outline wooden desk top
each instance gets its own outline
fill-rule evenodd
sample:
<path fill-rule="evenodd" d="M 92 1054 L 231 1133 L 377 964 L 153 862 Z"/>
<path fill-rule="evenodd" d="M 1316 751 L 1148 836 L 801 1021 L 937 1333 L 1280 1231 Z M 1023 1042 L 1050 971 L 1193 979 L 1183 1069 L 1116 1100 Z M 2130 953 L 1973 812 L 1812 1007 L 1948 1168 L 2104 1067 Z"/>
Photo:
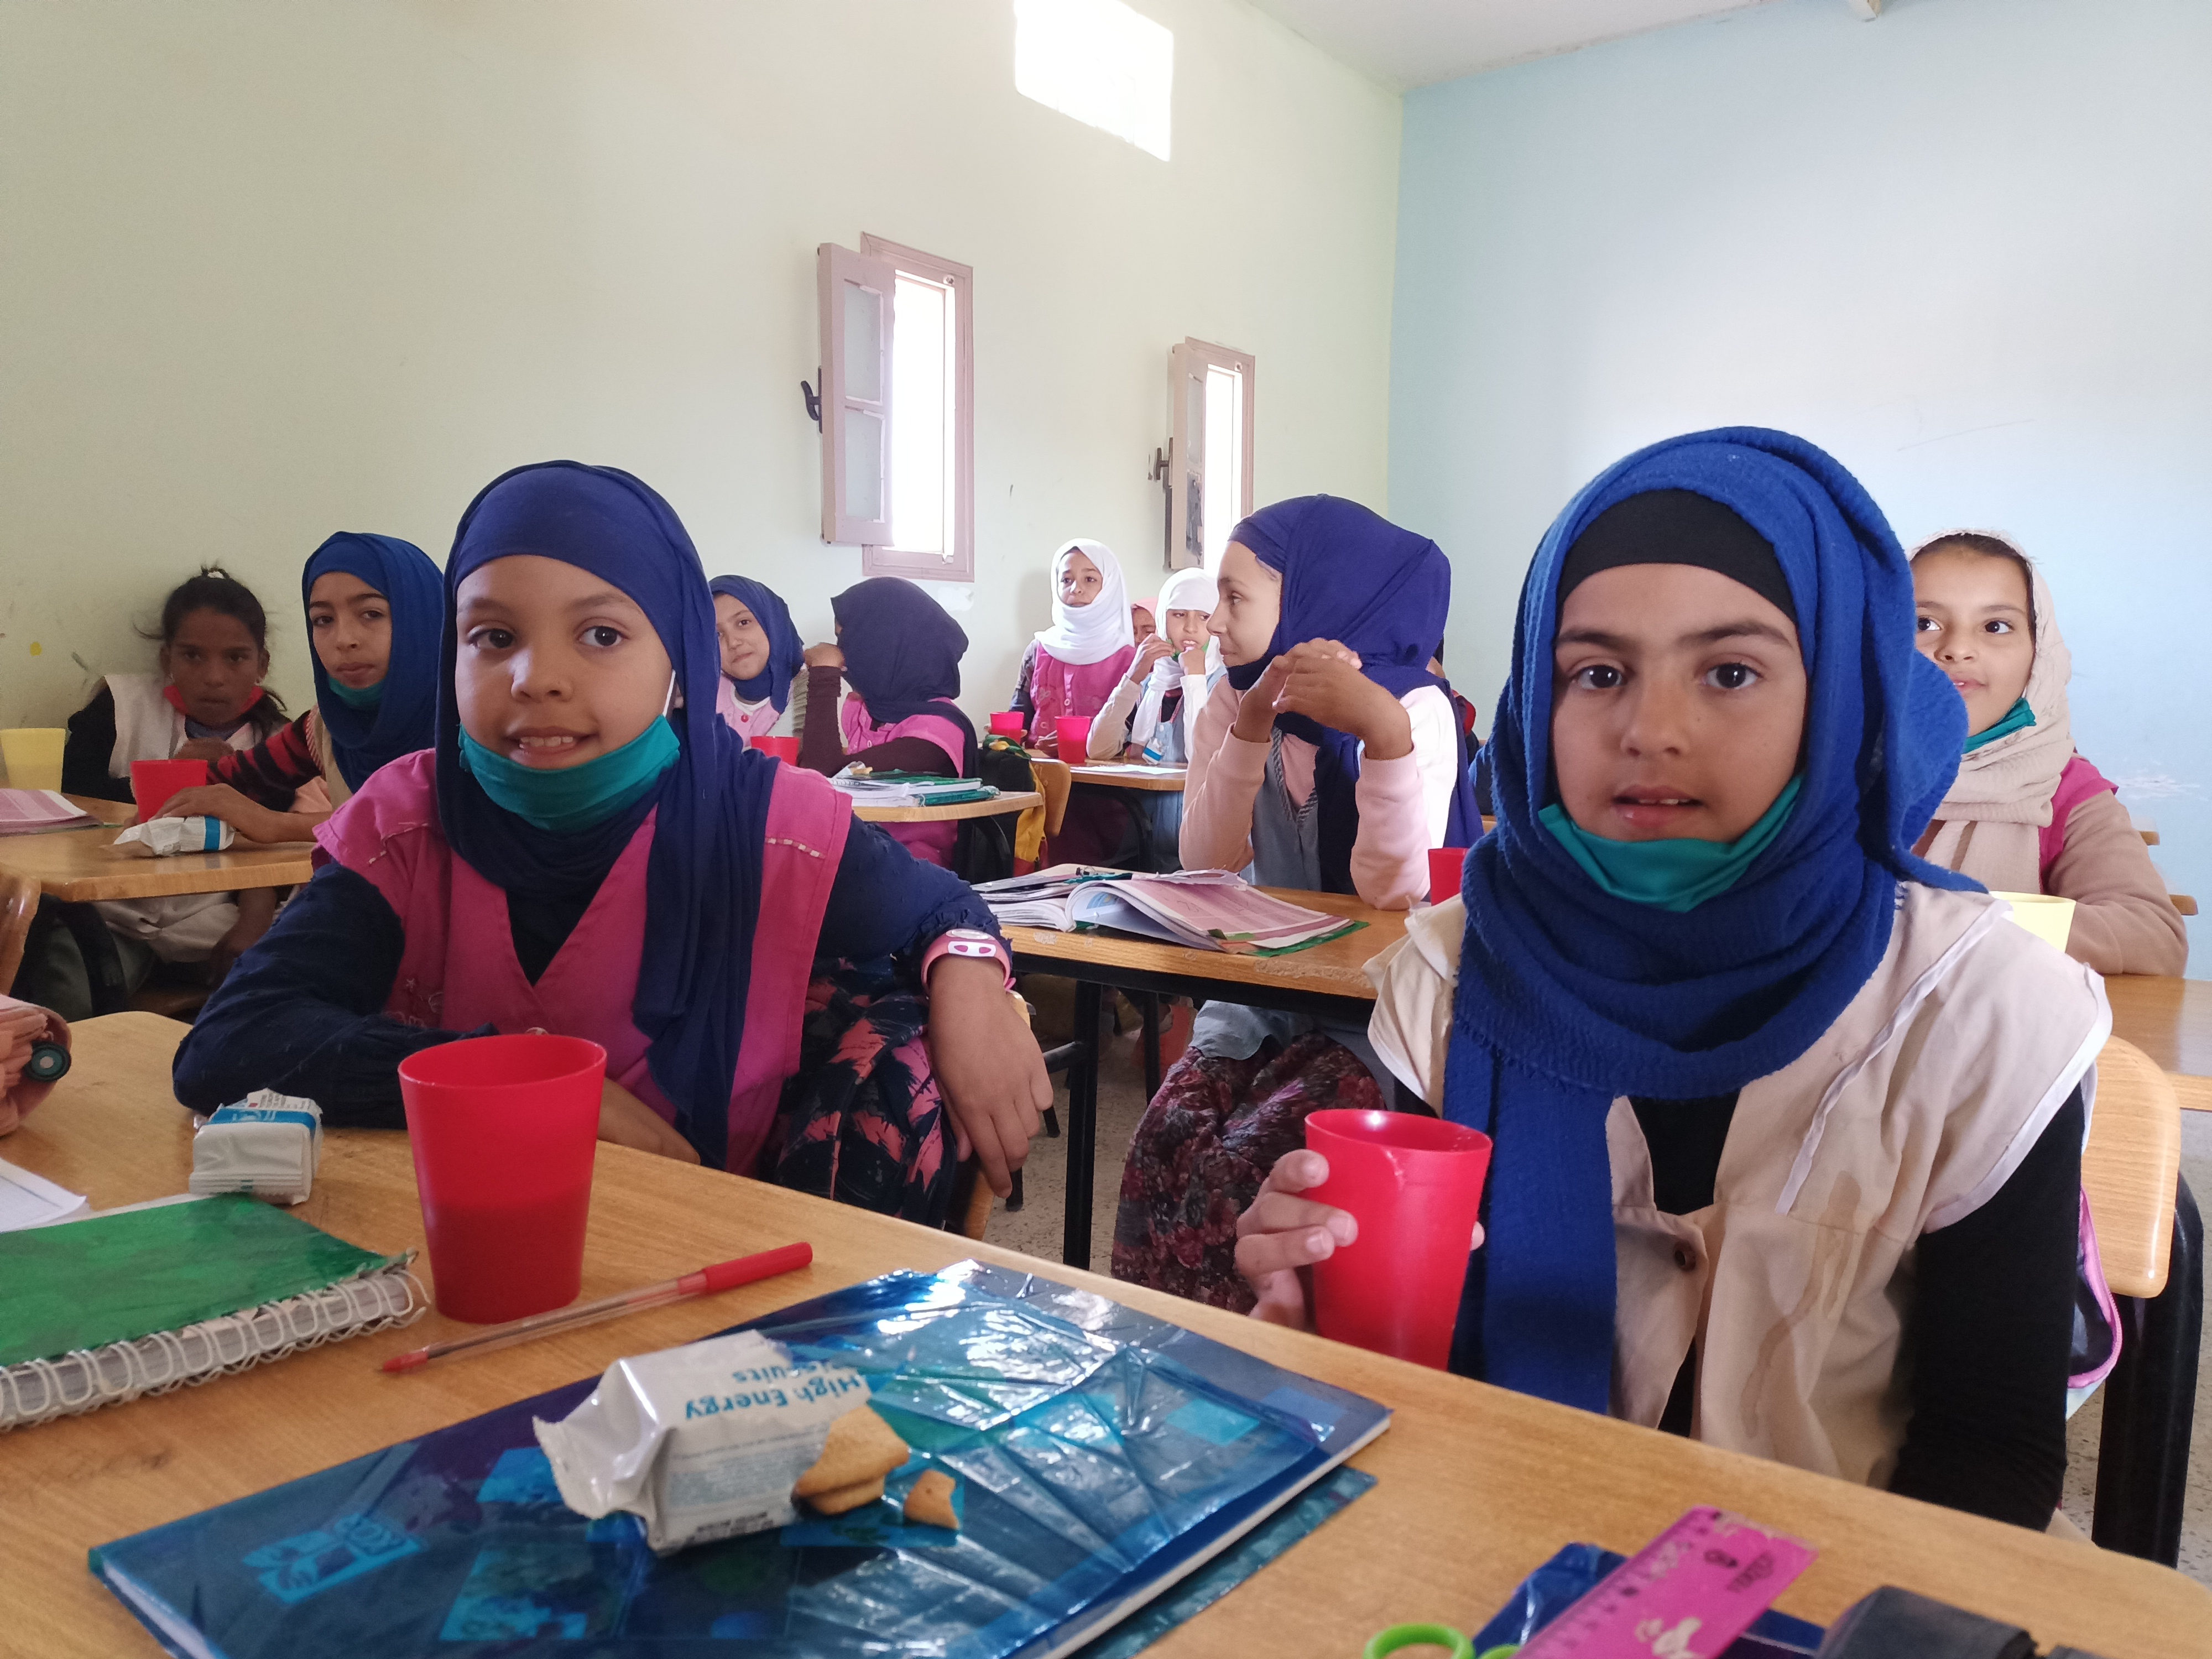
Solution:
<path fill-rule="evenodd" d="M 0 842 L 0 866 L 36 879 L 43 892 L 65 902 L 149 898 L 303 884 L 313 878 L 312 841 L 268 846 L 240 843 L 224 853 L 143 858 L 112 850 L 118 828 L 106 827 L 8 837 Z M 119 804 L 79 802 L 112 811 Z"/>
<path fill-rule="evenodd" d="M 1070 767 L 1071 780 L 1076 783 L 1150 792 L 1182 793 L 1185 787 L 1186 770 L 1185 767 L 1154 766 L 1138 763 L 1093 763 Z"/>
<path fill-rule="evenodd" d="M 65 795 L 64 798 L 104 824 L 126 826 L 134 822 L 137 816 L 135 805 L 131 803 L 79 795 Z"/>
<path fill-rule="evenodd" d="M 936 805 L 889 806 L 854 805 L 854 816 L 866 821 L 878 823 L 935 823 L 1001 815 L 1044 805 L 1042 794 L 1036 792 L 1009 791 L 994 799 Z"/>
<path fill-rule="evenodd" d="M 1261 890 L 1294 904 L 1364 921 L 1367 926 L 1299 951 L 1273 957 L 1204 951 L 1110 933 L 1077 933 L 1023 927 L 1005 928 L 1007 943 L 1017 956 L 1078 965 L 1107 966 L 1212 981 L 1225 986 L 1257 985 L 1372 1002 L 1376 991 L 1364 972 L 1364 963 L 1403 937 L 1407 913 L 1375 909 L 1352 896 L 1268 888 Z"/>
<path fill-rule="evenodd" d="M 1632 1551 L 1694 1503 L 1717 1503 L 1814 1541 L 1821 1557 L 1778 1602 L 1784 1611 L 1825 1623 L 1875 1586 L 1894 1583 L 2029 1628 L 2045 1645 L 2064 1641 L 2133 1659 L 2203 1654 L 2212 1595 L 2168 1569 L 1597 1418 L 907 1224 L 605 1144 L 599 1147 L 582 1294 L 597 1296 L 798 1238 L 814 1244 L 814 1266 L 787 1277 L 396 1378 L 374 1370 L 384 1357 L 455 1331 L 434 1312 L 411 1327 L 317 1348 L 235 1376 L 0 1437 L 0 1547 L 14 1610 L 0 1631 L 0 1651 L 60 1658 L 156 1654 L 155 1644 L 85 1568 L 88 1547 L 222 1503 L 599 1370 L 617 1357 L 696 1339 L 738 1321 L 899 1267 L 930 1271 L 970 1255 L 1077 1284 L 1389 1404 L 1395 1425 L 1354 1461 L 1381 1483 L 1291 1553 L 1159 1644 L 1161 1659 L 1244 1652 L 1341 1659 L 1392 1622 L 1437 1618 L 1468 1628 L 1486 1619 L 1527 1573 L 1571 1540 Z M 147 1014 L 123 1013 L 76 1025 L 73 1071 L 0 1152 L 109 1206 L 181 1190 L 189 1165 L 189 1119 L 169 1095 L 167 1066 L 181 1027 Z M 406 1142 L 398 1132 L 333 1132 L 304 1218 L 367 1248 L 421 1249 L 422 1237 Z"/>
<path fill-rule="evenodd" d="M 2134 1044 L 2166 1071 L 2191 1078 L 2212 1078 L 2212 981 L 2144 975 L 2112 975 L 2104 981 L 2114 1022 L 2113 1035 Z"/>

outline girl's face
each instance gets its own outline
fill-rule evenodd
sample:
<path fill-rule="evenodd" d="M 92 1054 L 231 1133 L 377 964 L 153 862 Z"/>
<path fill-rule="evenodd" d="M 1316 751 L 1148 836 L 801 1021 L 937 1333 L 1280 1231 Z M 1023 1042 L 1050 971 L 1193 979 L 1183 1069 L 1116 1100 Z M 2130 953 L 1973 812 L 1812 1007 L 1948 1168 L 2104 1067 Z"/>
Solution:
<path fill-rule="evenodd" d="M 1939 547 L 1921 554 L 1912 563 L 1917 611 L 1916 641 L 1921 652 L 1944 670 L 1966 702 L 1970 735 L 1980 733 L 2002 719 L 2024 693 L 2036 655 L 2026 574 L 2014 560 L 1968 550 Z"/>
<path fill-rule="evenodd" d="M 225 612 L 208 608 L 187 611 L 159 654 L 160 665 L 183 701 L 187 716 L 203 726 L 228 727 L 242 717 L 252 692 L 266 674 L 270 660 L 267 650 L 257 642 L 245 623 Z"/>
<path fill-rule="evenodd" d="M 1202 645 L 1206 640 L 1209 613 L 1183 609 L 1170 609 L 1165 613 L 1165 635 L 1177 652 Z"/>
<path fill-rule="evenodd" d="M 579 566 L 538 556 L 518 555 L 491 561 L 465 578 L 457 592 L 456 701 L 464 727 L 477 743 L 519 763 L 550 770 L 575 766 L 620 748 L 641 734 L 670 706 L 672 660 L 642 611 L 627 595 Z"/>
<path fill-rule="evenodd" d="M 750 680 L 766 671 L 771 653 L 768 637 L 750 610 L 732 595 L 716 594 L 714 602 L 723 675 L 732 680 Z"/>
<path fill-rule="evenodd" d="M 1248 547 L 1233 541 L 1227 544 L 1217 577 L 1218 605 L 1206 621 L 1207 631 L 1221 641 L 1224 663 L 1234 667 L 1259 660 L 1267 655 L 1280 617 L 1281 582 L 1279 574 L 1261 562 Z"/>
<path fill-rule="evenodd" d="M 1058 581 L 1059 595 L 1061 603 L 1072 608 L 1082 608 L 1092 603 L 1103 589 L 1103 580 L 1097 566 L 1080 550 L 1069 553 L 1061 562 Z"/>
<path fill-rule="evenodd" d="M 1578 828 L 1604 839 L 1630 842 L 1678 838 L 1733 842 L 1759 822 L 1797 769 L 1805 720 L 1808 684 L 1796 626 L 1780 609 L 1741 584 L 1702 567 L 1638 564 L 1601 571 L 1573 589 L 1562 609 L 1555 647 L 1552 750 L 1560 803 Z"/>
<path fill-rule="evenodd" d="M 380 684 L 387 672 L 392 638 L 391 614 L 386 597 L 350 573 L 332 571 L 318 577 L 310 590 L 307 609 L 312 643 L 328 677 L 357 691 Z"/>
<path fill-rule="evenodd" d="M 1143 606 L 1132 606 L 1132 618 L 1133 643 L 1139 646 L 1157 634 L 1158 630 L 1152 613 Z"/>

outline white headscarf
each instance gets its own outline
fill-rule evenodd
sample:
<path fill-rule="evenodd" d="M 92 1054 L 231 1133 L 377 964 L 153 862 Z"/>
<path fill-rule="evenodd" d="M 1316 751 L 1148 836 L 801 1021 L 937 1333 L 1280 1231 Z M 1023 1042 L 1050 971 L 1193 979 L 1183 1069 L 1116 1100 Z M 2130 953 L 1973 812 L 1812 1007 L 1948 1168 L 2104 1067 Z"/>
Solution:
<path fill-rule="evenodd" d="M 2035 655 L 2024 696 L 2034 717 L 2033 724 L 1964 754 L 1955 781 L 1935 815 L 1936 834 L 1924 854 L 1930 861 L 1971 876 L 1992 890 L 2034 893 L 2040 890 L 2039 830 L 2052 820 L 2052 799 L 2061 774 L 2074 754 L 2067 695 L 2071 657 L 2058 629 L 2052 597 L 2042 574 L 2029 563 L 2028 571 Z M 1914 552 L 1913 558 L 1963 534 L 1976 534 L 2014 545 L 1990 532 L 1954 532 L 1930 538 Z"/>
<path fill-rule="evenodd" d="M 1171 653 L 1154 664 L 1131 720 L 1130 742 L 1140 749 L 1147 747 L 1161 725 L 1162 704 L 1167 693 L 1182 686 L 1183 673 L 1177 654 Z M 1210 614 L 1218 601 L 1215 578 L 1202 568 L 1185 568 L 1172 574 L 1163 586 L 1154 616 L 1164 634 L 1167 612 L 1175 609 Z M 1220 665 L 1218 641 L 1210 635 L 1206 639 L 1205 671 L 1208 675 Z M 1195 708 L 1185 709 L 1186 720 L 1194 720 Z"/>
<path fill-rule="evenodd" d="M 1134 644 L 1133 626 L 1122 571 L 1112 550 L 1101 542 L 1077 538 L 1063 544 L 1054 554 L 1052 571 L 1054 623 L 1036 635 L 1036 643 L 1058 661 L 1077 667 L 1099 662 Z M 1102 589 L 1088 606 L 1070 607 L 1059 598 L 1060 578 L 1071 554 L 1081 552 L 1097 566 L 1102 576 Z"/>

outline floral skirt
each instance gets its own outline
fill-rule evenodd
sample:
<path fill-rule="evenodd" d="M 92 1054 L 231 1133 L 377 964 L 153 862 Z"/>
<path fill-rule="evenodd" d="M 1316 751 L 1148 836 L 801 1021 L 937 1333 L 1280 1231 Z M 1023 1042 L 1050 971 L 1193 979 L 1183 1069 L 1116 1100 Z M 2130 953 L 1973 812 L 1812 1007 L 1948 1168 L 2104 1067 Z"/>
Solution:
<path fill-rule="evenodd" d="M 1315 1031 L 1297 1037 L 1286 1048 L 1270 1039 L 1247 1060 L 1220 1058 L 1192 1048 L 1168 1073 L 1133 1136 L 1122 1181 L 1112 1257 L 1113 1277 L 1240 1312 L 1250 1310 L 1255 1298 L 1235 1267 L 1236 1224 L 1279 1158 L 1304 1145 L 1304 1123 L 1311 1112 L 1327 1109 L 1384 1109 L 1388 1103 L 1371 1074 L 1351 1049 Z"/>
<path fill-rule="evenodd" d="M 950 1212 L 957 1167 L 951 1126 L 946 1119 L 926 1042 L 927 996 L 890 972 L 867 972 L 841 963 L 834 974 L 810 983 L 799 1070 L 783 1086 L 776 1127 L 758 1167 L 763 1176 L 784 1186 L 932 1226 L 943 1226 Z"/>

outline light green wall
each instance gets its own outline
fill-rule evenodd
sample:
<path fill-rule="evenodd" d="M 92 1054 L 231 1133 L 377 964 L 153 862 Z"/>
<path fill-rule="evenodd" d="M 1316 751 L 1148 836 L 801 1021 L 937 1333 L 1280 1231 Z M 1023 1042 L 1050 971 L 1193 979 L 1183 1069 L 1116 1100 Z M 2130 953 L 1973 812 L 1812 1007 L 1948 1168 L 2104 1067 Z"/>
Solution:
<path fill-rule="evenodd" d="M 965 702 L 1001 708 L 1025 636 L 1047 618 L 1046 556 L 1059 538 L 1090 534 L 1123 550 L 1139 592 L 1157 587 L 1164 512 L 1146 463 L 1166 432 L 1165 351 L 1187 333 L 1257 354 L 1259 498 L 1326 489 L 1383 507 L 1400 104 L 1237 0 L 1140 0 L 1176 36 L 1174 159 L 1166 164 L 1015 94 L 1009 0 L 201 0 L 0 1 L 0 724 L 59 723 L 100 672 L 150 665 L 132 630 L 200 561 L 218 557 L 258 589 L 276 619 L 274 684 L 297 705 L 310 684 L 295 586 L 304 556 L 338 527 L 402 534 L 442 558 L 471 493 L 507 466 L 557 455 L 625 466 L 665 493 L 715 570 L 740 568 L 779 587 L 809 638 L 827 634 L 829 596 L 857 578 L 859 553 L 818 542 L 818 441 L 797 388 L 817 370 L 813 248 L 873 232 L 976 268 L 977 560 Z"/>

